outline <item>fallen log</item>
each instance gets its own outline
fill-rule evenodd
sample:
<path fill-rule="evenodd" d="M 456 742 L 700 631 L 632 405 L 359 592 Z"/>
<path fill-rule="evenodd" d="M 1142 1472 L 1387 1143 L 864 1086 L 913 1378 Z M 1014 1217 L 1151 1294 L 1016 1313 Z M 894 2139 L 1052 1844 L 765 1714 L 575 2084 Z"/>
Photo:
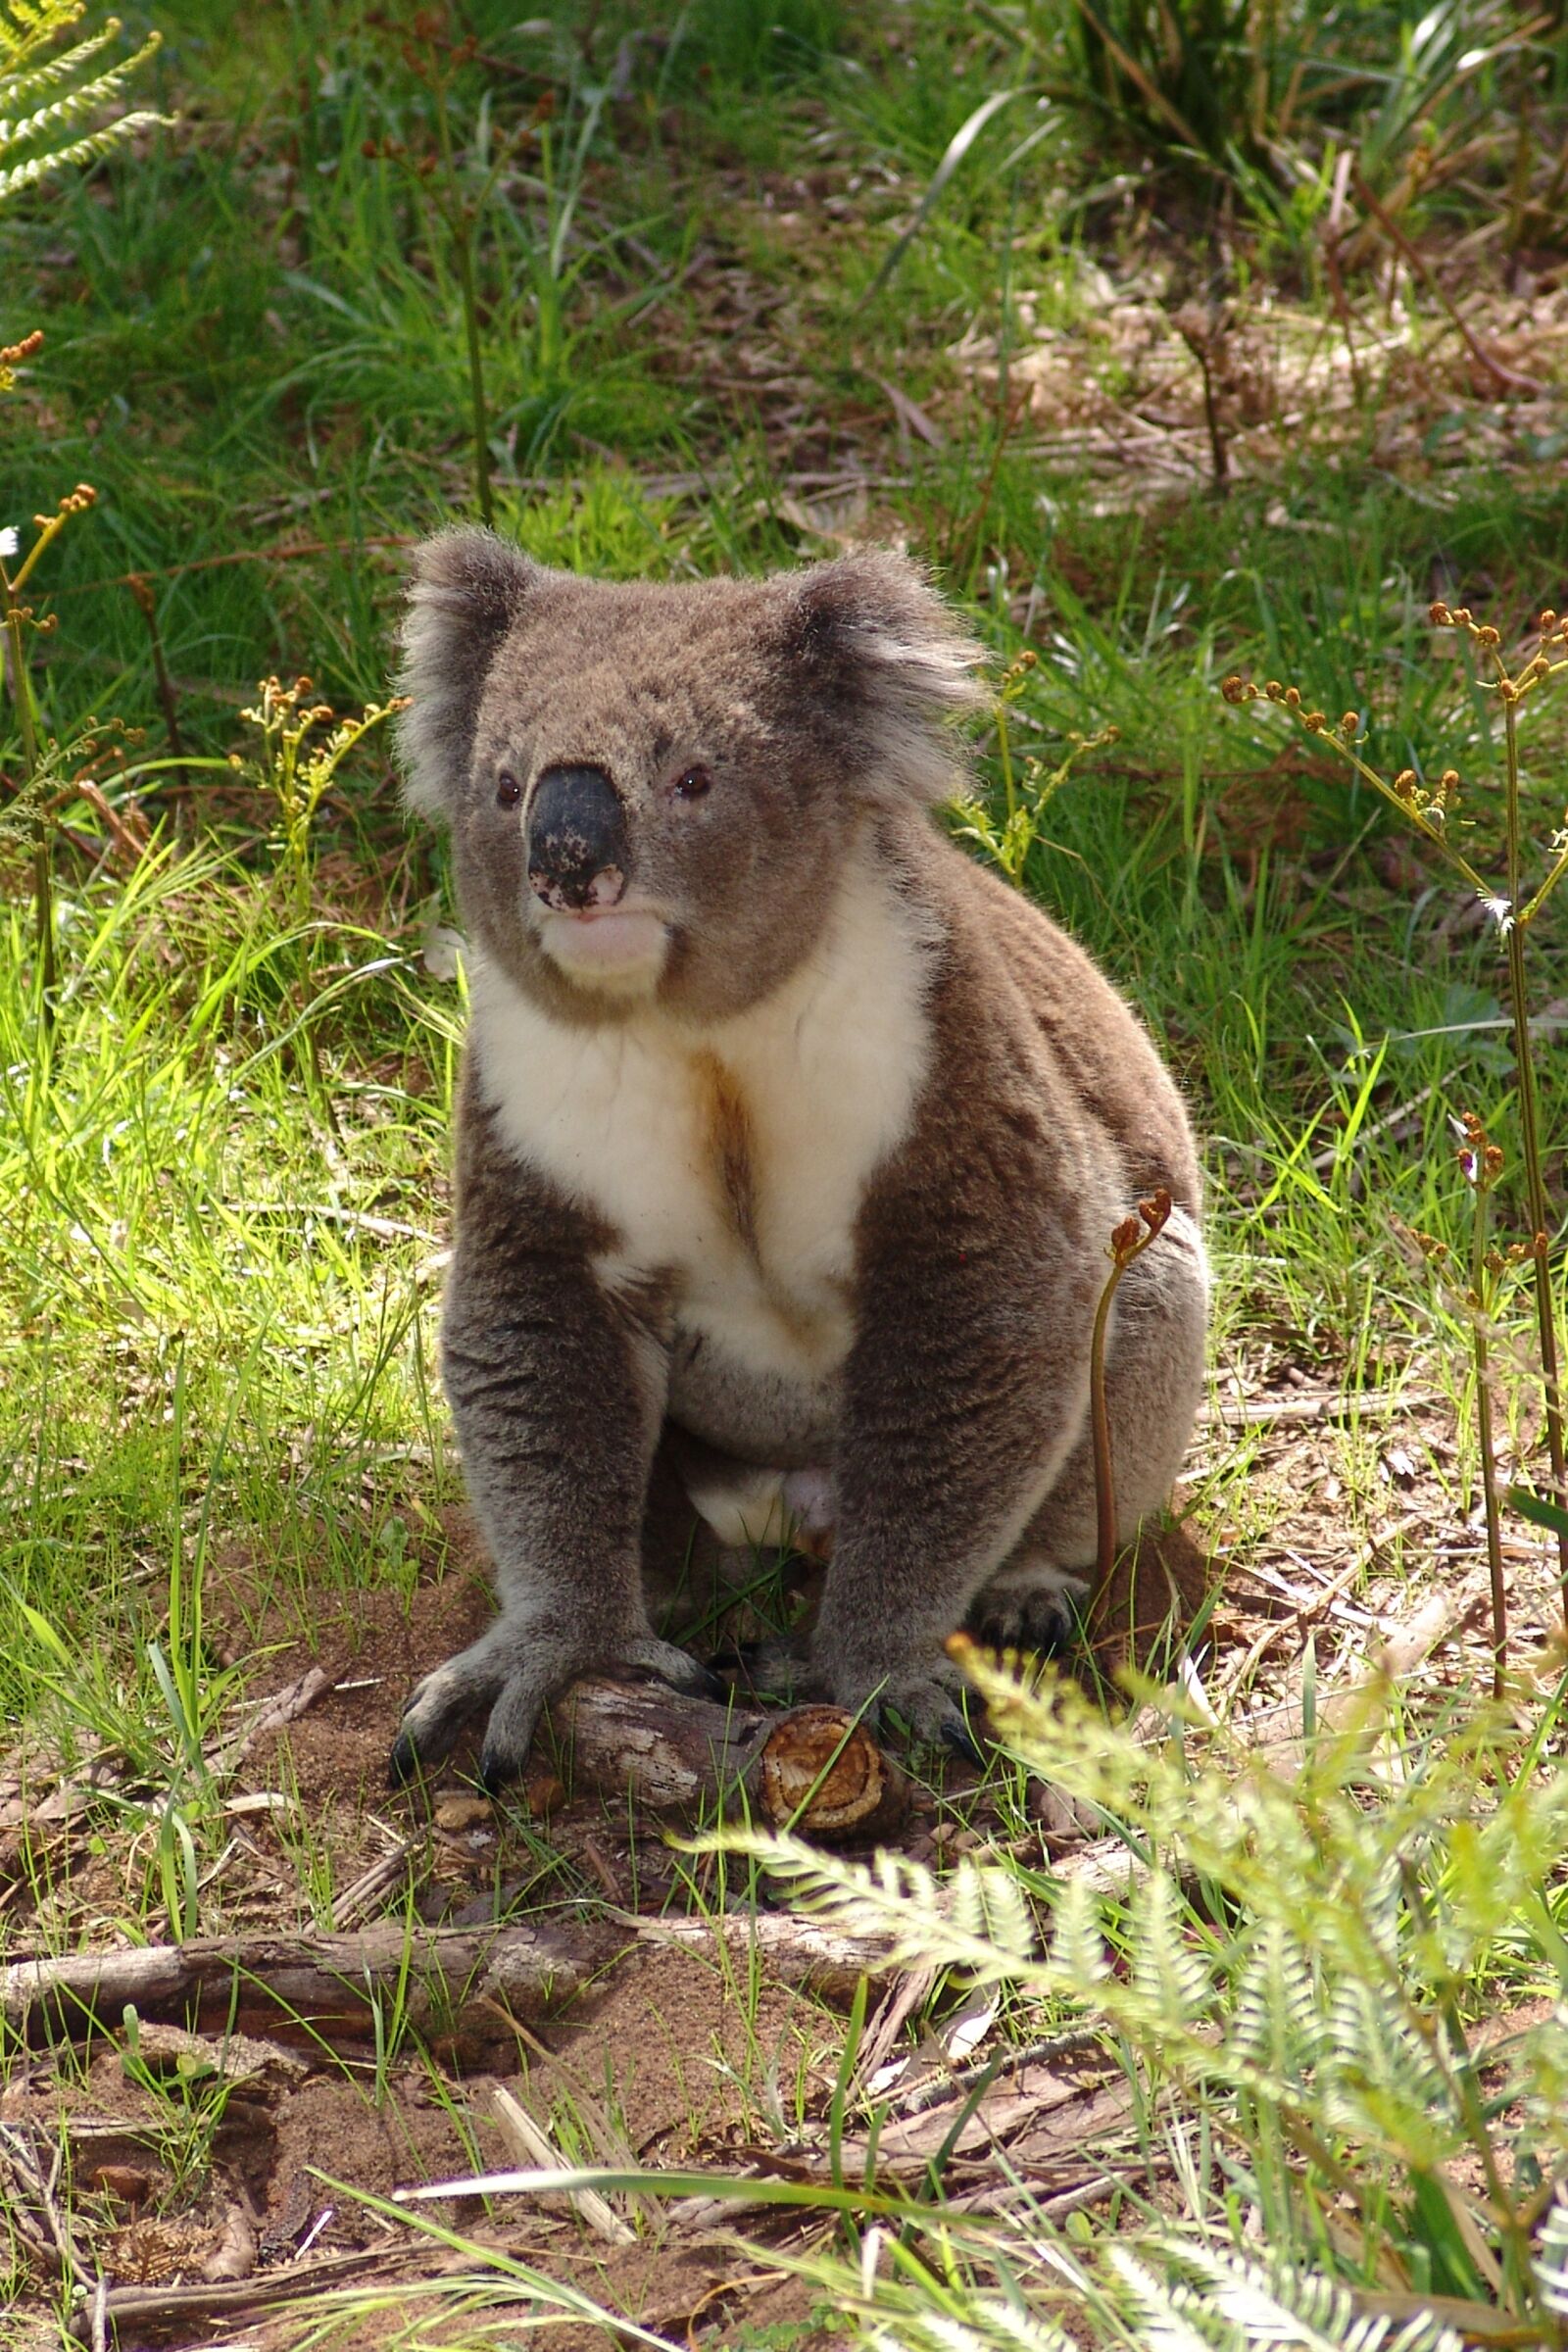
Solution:
<path fill-rule="evenodd" d="M 909 1785 L 900 1768 L 883 1753 L 862 1723 L 837 1707 L 809 1704 L 779 1713 L 676 1694 L 662 1685 L 590 1678 L 574 1685 L 550 1710 L 550 1729 L 567 1755 L 572 1785 L 618 1797 L 629 1793 L 640 1811 L 698 1816 L 744 1809 L 770 1827 L 788 1826 L 812 1839 L 869 1841 L 891 1836 L 905 1818 Z"/>
<path fill-rule="evenodd" d="M 860 1975 L 879 1983 L 891 1973 L 886 1946 L 877 1939 L 845 1935 L 808 1919 L 767 1912 L 712 1919 L 643 1919 L 623 1914 L 613 1922 L 540 1930 L 514 1924 L 466 1930 L 409 1930 L 393 1922 L 349 1935 L 255 1936 L 20 1961 L 0 1969 L 0 2023 L 31 2041 L 120 2031 L 126 2005 L 143 2021 L 168 2020 L 220 2035 L 250 2034 L 312 2047 L 371 2040 L 394 2010 L 429 2039 L 492 2044 L 506 2036 L 509 2018 L 531 2023 L 564 2009 L 617 1955 L 638 1944 L 671 1946 L 709 1956 L 720 1945 L 782 1984 L 812 1987 L 828 1998 L 848 1998 Z"/>
<path fill-rule="evenodd" d="M 117 2029 L 127 2004 L 142 2018 L 172 2020 L 219 2033 L 253 2032 L 282 2039 L 364 2038 L 373 2034 L 376 2017 L 398 2012 L 425 2034 L 450 2032 L 463 2013 L 480 2002 L 497 2007 L 528 2021 L 546 2016 L 574 1996 L 617 1947 L 614 1931 L 575 1929 L 570 1938 L 519 1925 L 462 1930 L 412 1929 L 392 1921 L 350 1934 L 298 1936 L 263 1935 L 18 1961 L 0 1969 L 0 2020 L 22 2035 L 44 2038 Z"/>

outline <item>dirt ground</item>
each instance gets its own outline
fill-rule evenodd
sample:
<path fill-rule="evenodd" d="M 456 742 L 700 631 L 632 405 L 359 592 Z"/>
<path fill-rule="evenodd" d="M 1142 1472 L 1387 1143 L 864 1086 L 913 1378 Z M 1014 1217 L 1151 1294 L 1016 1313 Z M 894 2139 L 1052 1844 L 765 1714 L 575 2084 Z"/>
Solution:
<path fill-rule="evenodd" d="M 276 2352 L 303 2340 L 306 2323 L 267 2298 L 291 2282 L 318 2324 L 334 2290 L 407 2289 L 455 2258 L 383 2202 L 398 2188 L 533 2163 L 497 2117 L 497 2088 L 517 2099 L 560 2163 L 824 2178 L 824 2121 L 842 2049 L 842 2019 L 813 1991 L 739 1967 L 721 1950 L 639 1943 L 637 1926 L 717 1896 L 713 1858 L 680 1854 L 662 1822 L 601 1790 L 572 1788 L 571 1759 L 541 1739 L 525 1786 L 498 1804 L 475 1792 L 466 1751 L 421 1790 L 390 1790 L 385 1761 L 404 1696 L 419 1672 L 476 1633 L 491 1606 L 475 1546 L 457 1520 L 441 1581 L 325 1597 L 308 1626 L 235 1548 L 212 1571 L 209 1623 L 217 1657 L 253 1660 L 251 1740 L 233 1753 L 224 1784 L 224 1843 L 202 1883 L 203 1935 L 316 1934 L 393 1919 L 456 1929 L 514 1919 L 570 1931 L 591 1917 L 607 1927 L 610 1961 L 559 2015 L 427 2041 L 200 2034 L 135 2018 L 85 2046 L 40 2049 L 13 2064 L 0 2103 L 0 2156 L 65 2148 L 64 2169 L 30 2215 L 67 2214 L 77 2257 L 148 2301 L 117 2322 L 120 2347 L 230 2344 Z M 1113 1664 L 1129 1622 L 1162 1625 L 1175 1590 L 1189 1621 L 1216 1582 L 1183 1677 L 1262 1736 L 1293 1699 L 1308 1637 L 1322 1688 L 1352 1680 L 1376 1652 L 1457 1690 L 1486 1675 L 1481 1530 L 1453 1513 L 1451 1418 L 1436 1399 L 1384 1421 L 1375 1402 L 1352 1444 L 1343 1397 L 1264 1366 L 1246 1396 L 1222 1399 L 1200 1447 L 1258 1440 L 1250 1495 L 1270 1534 L 1219 1541 L 1214 1563 L 1181 1530 L 1148 1551 L 1111 1600 L 1101 1663 Z M 829 2320 L 816 2328 L 801 2287 L 740 2252 L 723 2209 L 695 2196 L 586 2218 L 561 2199 L 459 2196 L 418 2211 L 678 2343 L 730 2343 L 745 2325 L 795 2328 L 811 2352 L 841 2341 Z M 123 1831 L 155 1793 L 117 1782 L 114 1757 L 66 1768 L 34 1753 L 0 1780 L 0 1891 L 17 1950 L 124 1944 L 124 1920 L 144 1914 L 150 1839 Z M 947 2154 L 944 2193 L 984 2197 L 1004 2160 L 1046 2195 L 1070 2196 L 1101 2168 L 1127 2117 L 1098 2062 L 1070 2050 L 1005 2069 Z M 885 2177 L 915 2181 L 952 2128 L 966 2063 L 997 2027 L 997 2005 L 963 2001 L 937 2033 L 911 2024 L 931 1988 L 905 1977 L 882 1987 L 867 2022 L 866 2057 L 904 2070 L 876 2152 Z M 934 1781 L 916 1780 L 901 1845 L 932 1866 L 1019 1830 L 956 1763 Z M 1510 1563 L 1519 1654 L 1548 1641 L 1555 1605 L 1543 1555 L 1522 1544 Z M 484 2321 L 432 2299 L 426 2329 L 468 2343 L 537 2303 L 514 2273 L 497 2269 L 484 2291 L 503 2300 Z M 46 2235 L 30 2252 L 31 2283 L 0 2343 L 40 2343 L 60 2266 Z M 1040 1789 L 1026 1845 L 1055 1864 L 1084 1834 Z M 608 2340 L 593 2323 L 564 2321 L 543 2339 L 565 2348 Z M 800 2221 L 752 2213 L 753 2240 L 800 2236 Z M 1358 1537 L 1348 1534 L 1347 1448 L 1361 1486 Z M 293 1720 L 265 1729 L 265 1701 L 296 1705 Z"/>

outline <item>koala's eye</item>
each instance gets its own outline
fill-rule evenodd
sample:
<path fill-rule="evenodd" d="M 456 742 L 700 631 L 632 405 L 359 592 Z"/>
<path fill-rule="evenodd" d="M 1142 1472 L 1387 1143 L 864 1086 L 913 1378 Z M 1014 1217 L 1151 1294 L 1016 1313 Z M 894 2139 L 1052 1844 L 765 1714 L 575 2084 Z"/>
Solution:
<path fill-rule="evenodd" d="M 498 776 L 496 792 L 497 805 L 503 808 L 513 808 L 518 806 L 522 797 L 522 788 L 517 778 L 510 770 L 502 770 Z"/>
<path fill-rule="evenodd" d="M 673 792 L 676 799 L 684 801 L 695 801 L 707 795 L 711 787 L 712 780 L 709 771 L 701 765 L 694 765 L 683 772 L 674 785 Z"/>

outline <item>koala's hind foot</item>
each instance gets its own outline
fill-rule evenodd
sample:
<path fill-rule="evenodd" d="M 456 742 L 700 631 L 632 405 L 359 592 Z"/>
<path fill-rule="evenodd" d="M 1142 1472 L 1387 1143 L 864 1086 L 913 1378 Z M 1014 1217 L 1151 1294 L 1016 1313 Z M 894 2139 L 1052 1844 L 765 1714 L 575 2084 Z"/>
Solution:
<path fill-rule="evenodd" d="M 494 1791 L 520 1776 L 545 1701 L 578 1674 L 595 1669 L 631 1671 L 661 1679 L 685 1695 L 724 1695 L 711 1674 L 685 1651 L 649 1634 L 634 1635 L 608 1653 L 584 1644 L 579 1628 L 571 1632 L 531 1619 L 504 1616 L 477 1641 L 423 1678 L 410 1697 L 391 1753 L 389 1771 L 393 1785 L 405 1783 L 445 1760 L 467 1723 L 487 1708 L 489 1713 L 478 1768 L 480 1784 Z"/>
<path fill-rule="evenodd" d="M 965 1630 L 987 1648 L 1050 1654 L 1068 1646 L 1079 1635 L 1090 1589 L 1090 1580 L 1055 1568 L 1029 1549 L 1011 1559 L 976 1598 L 965 1617 Z"/>

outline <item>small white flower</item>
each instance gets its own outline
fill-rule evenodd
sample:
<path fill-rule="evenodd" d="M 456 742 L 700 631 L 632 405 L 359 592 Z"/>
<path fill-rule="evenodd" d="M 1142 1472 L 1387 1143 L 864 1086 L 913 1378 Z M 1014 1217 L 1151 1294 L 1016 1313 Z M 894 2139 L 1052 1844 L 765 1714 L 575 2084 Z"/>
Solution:
<path fill-rule="evenodd" d="M 1485 897 L 1481 903 L 1484 910 L 1496 924 L 1504 937 L 1511 930 L 1514 918 L 1514 911 L 1510 901 L 1500 897 Z"/>
<path fill-rule="evenodd" d="M 19 530 L 14 526 L 0 527 L 0 559 L 9 559 L 19 553 L 20 543 Z"/>

